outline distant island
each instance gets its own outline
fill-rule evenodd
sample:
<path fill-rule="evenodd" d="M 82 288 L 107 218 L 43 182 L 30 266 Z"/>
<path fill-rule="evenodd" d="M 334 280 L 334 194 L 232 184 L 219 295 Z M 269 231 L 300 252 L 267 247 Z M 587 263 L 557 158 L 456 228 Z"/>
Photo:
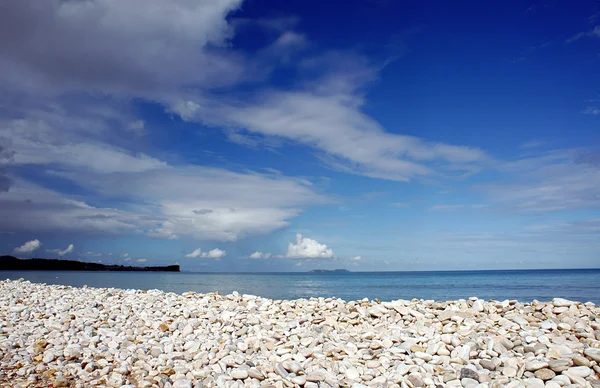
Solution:
<path fill-rule="evenodd" d="M 345 273 L 350 272 L 349 270 L 345 269 L 336 269 L 332 270 L 318 269 L 314 269 L 308 272 L 315 273 L 333 273 L 331 272 L 340 273 Z"/>
<path fill-rule="evenodd" d="M 70 260 L 37 258 L 27 259 L 21 259 L 11 256 L 0 256 L 0 270 L 39 270 L 74 271 L 123 271 L 180 272 L 180 265 L 160 266 L 140 267 L 117 265 L 106 265 L 98 263 L 92 263 Z"/>

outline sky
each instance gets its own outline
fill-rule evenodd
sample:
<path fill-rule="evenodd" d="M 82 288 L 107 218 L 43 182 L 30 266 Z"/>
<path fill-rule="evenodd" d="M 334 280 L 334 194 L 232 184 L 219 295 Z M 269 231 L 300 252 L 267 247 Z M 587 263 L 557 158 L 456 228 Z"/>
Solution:
<path fill-rule="evenodd" d="M 11 0 L 0 3 L 0 253 L 23 257 L 46 257 L 132 265 L 180 264 L 183 271 L 261 272 L 345 268 L 354 271 L 401 271 L 600 267 L 600 3 L 596 0 L 526 2 L 350 0 L 345 2 L 250 0 Z"/>

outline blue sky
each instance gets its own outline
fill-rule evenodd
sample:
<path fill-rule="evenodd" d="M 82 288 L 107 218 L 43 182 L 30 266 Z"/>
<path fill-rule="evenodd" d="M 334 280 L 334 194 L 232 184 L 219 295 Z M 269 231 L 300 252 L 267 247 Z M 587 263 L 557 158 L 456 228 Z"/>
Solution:
<path fill-rule="evenodd" d="M 600 253 L 600 7 L 599 1 L 473 2 L 351 0 L 342 7 L 332 2 L 233 0 L 131 0 L 23 1 L 8 3 L 0 15 L 0 181 L 0 251 L 22 257 L 42 256 L 139 265 L 180 264 L 186 271 L 303 271 L 315 268 L 346 268 L 356 271 L 599 267 Z"/>

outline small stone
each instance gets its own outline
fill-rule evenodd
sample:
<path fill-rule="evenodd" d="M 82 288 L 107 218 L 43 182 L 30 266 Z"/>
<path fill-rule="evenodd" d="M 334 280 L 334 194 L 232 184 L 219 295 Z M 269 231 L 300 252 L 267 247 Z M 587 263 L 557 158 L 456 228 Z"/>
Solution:
<path fill-rule="evenodd" d="M 516 377 L 517 371 L 515 368 L 511 367 L 504 367 L 502 371 L 502 374 L 507 377 L 512 378 Z"/>
<path fill-rule="evenodd" d="M 277 374 L 284 378 L 288 376 L 288 373 L 286 369 L 280 364 L 277 364 L 274 369 Z"/>
<path fill-rule="evenodd" d="M 306 377 L 302 375 L 298 376 L 296 376 L 291 379 L 290 381 L 295 384 L 302 386 L 306 384 Z"/>
<path fill-rule="evenodd" d="M 349 368 L 348 368 L 345 373 L 346 377 L 351 380 L 355 380 L 359 379 L 360 375 L 357 369 L 353 367 Z"/>
<path fill-rule="evenodd" d="M 554 298 L 552 302 L 552 304 L 556 307 L 568 307 L 575 303 L 574 302 L 566 299 L 560 298 Z"/>
<path fill-rule="evenodd" d="M 591 367 L 591 362 L 586 358 L 580 355 L 574 355 L 572 358 L 574 365 L 579 366 Z"/>
<path fill-rule="evenodd" d="M 261 381 L 265 379 L 265 377 L 262 372 L 255 368 L 250 368 L 248 371 L 248 376 L 251 378 L 253 378 Z"/>
<path fill-rule="evenodd" d="M 419 373 L 411 373 L 408 378 L 408 379 L 413 386 L 416 387 L 422 387 L 424 386 L 424 382 L 423 379 Z"/>
<path fill-rule="evenodd" d="M 588 348 L 584 350 L 584 355 L 599 363 L 600 363 L 600 348 Z"/>
<path fill-rule="evenodd" d="M 475 387 L 478 385 L 478 381 L 474 379 L 470 378 L 462 378 L 460 381 L 463 387 Z"/>
<path fill-rule="evenodd" d="M 553 379 L 556 375 L 551 369 L 545 368 L 543 368 L 536 371 L 535 370 L 534 376 L 539 379 L 545 381 Z"/>
<path fill-rule="evenodd" d="M 42 361 L 47 364 L 48 363 L 52 362 L 55 358 L 55 356 L 53 352 L 51 351 L 46 351 L 44 354 Z"/>
<path fill-rule="evenodd" d="M 316 371 L 318 372 L 313 372 L 309 373 L 306 377 L 306 380 L 309 382 L 317 382 L 324 381 L 326 377 L 324 373 L 320 372 Z"/>
<path fill-rule="evenodd" d="M 192 382 L 186 379 L 178 379 L 174 381 L 172 385 L 173 388 L 192 388 Z"/>
<path fill-rule="evenodd" d="M 535 371 L 543 368 L 547 368 L 549 365 L 548 363 L 544 361 L 534 360 L 535 361 L 528 362 L 525 366 L 525 370 L 530 371 Z"/>
<path fill-rule="evenodd" d="M 169 330 L 168 324 L 167 326 L 164 322 L 160 324 L 158 328 L 159 328 L 160 331 L 165 332 Z"/>
<path fill-rule="evenodd" d="M 242 380 L 248 378 L 249 376 L 248 370 L 244 369 L 236 368 L 237 369 L 233 369 L 230 374 L 232 378 L 239 380 Z"/>
<path fill-rule="evenodd" d="M 494 371 L 496 368 L 496 364 L 491 361 L 491 360 L 484 359 L 479 362 L 482 368 L 492 371 Z"/>
<path fill-rule="evenodd" d="M 589 376 L 592 374 L 592 370 L 588 367 L 582 366 L 576 366 L 578 367 L 573 367 L 569 368 L 565 371 L 562 373 L 570 377 L 575 376 L 584 378 Z"/>
<path fill-rule="evenodd" d="M 472 379 L 477 381 L 478 383 L 479 378 L 479 374 L 471 369 L 467 368 L 462 368 L 460 372 L 460 377 L 461 381 L 466 378 Z"/>
<path fill-rule="evenodd" d="M 57 388 L 60 387 L 67 387 L 68 385 L 68 381 L 62 376 L 58 376 L 53 379 L 53 387 Z"/>
<path fill-rule="evenodd" d="M 569 360 L 565 359 L 559 359 L 555 360 L 550 360 L 548 363 L 548 367 L 555 372 L 558 373 L 562 372 L 568 369 L 572 364 L 573 363 Z"/>
<path fill-rule="evenodd" d="M 381 364 L 379 361 L 375 360 L 370 360 L 366 362 L 365 366 L 370 369 L 374 369 L 379 367 Z"/>

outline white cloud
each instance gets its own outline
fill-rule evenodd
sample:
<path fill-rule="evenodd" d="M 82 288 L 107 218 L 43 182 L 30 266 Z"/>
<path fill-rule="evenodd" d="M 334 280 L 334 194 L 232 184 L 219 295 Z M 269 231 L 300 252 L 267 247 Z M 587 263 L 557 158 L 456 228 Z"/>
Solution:
<path fill-rule="evenodd" d="M 249 258 L 254 259 L 267 259 L 271 258 L 272 254 L 270 253 L 265 253 L 258 251 L 256 251 L 249 256 Z"/>
<path fill-rule="evenodd" d="M 36 239 L 34 240 L 28 241 L 21 246 L 17 248 L 13 249 L 15 253 L 24 254 L 31 253 L 38 249 L 41 245 L 40 241 Z"/>
<path fill-rule="evenodd" d="M 131 257 L 127 257 L 123 260 L 126 262 L 130 261 L 131 259 Z"/>
<path fill-rule="evenodd" d="M 98 257 L 103 256 L 103 254 L 98 252 L 94 252 L 88 251 L 89 252 L 80 253 L 81 256 L 92 257 Z"/>
<path fill-rule="evenodd" d="M 59 255 L 59 256 L 63 256 L 67 254 L 72 252 L 74 248 L 74 244 L 70 244 L 67 248 L 63 250 L 57 249 L 49 250 L 49 252 L 53 252 Z"/>
<path fill-rule="evenodd" d="M 582 209 L 591 209 L 600 207 L 600 153 L 575 149 L 567 149 L 548 152 L 535 157 L 527 158 L 513 162 L 505 163 L 500 166 L 501 171 L 514 173 L 513 179 L 483 186 L 479 186 L 496 205 L 509 209 L 525 212 L 543 212 Z"/>
<path fill-rule="evenodd" d="M 354 257 L 350 260 L 357 262 L 362 260 L 362 257 L 360 256 L 356 256 Z"/>
<path fill-rule="evenodd" d="M 5 74 L 5 82 L 15 87 L 46 91 L 93 90 L 122 93 L 148 93 L 172 89 L 187 84 L 208 87 L 226 85 L 243 77 L 242 60 L 224 48 L 233 33 L 225 18 L 241 5 L 242 0 L 127 0 L 49 1 L 21 0 L 6 3 L 0 16 L 0 25 L 4 26 L 5 33 L 0 36 L 0 54 L 3 58 L 0 74 Z M 45 50 L 57 41 L 64 42 L 52 50 Z"/>
<path fill-rule="evenodd" d="M 199 247 L 192 252 L 188 254 L 185 255 L 186 258 L 194 258 L 201 257 L 202 251 Z"/>
<path fill-rule="evenodd" d="M 186 258 L 206 258 L 218 260 L 227 255 L 226 251 L 216 248 L 211 250 L 207 252 L 203 252 L 199 247 L 192 252 L 188 254 L 185 255 Z"/>
<path fill-rule="evenodd" d="M 571 43 L 579 40 L 585 37 L 596 38 L 600 38 L 600 26 L 595 26 L 594 28 L 586 32 L 580 32 L 576 34 L 572 37 L 566 40 L 566 43 Z"/>
<path fill-rule="evenodd" d="M 93 140 L 86 134 L 78 134 L 79 126 L 84 125 L 84 122 L 76 122 L 71 124 L 77 127 L 66 126 L 61 121 L 62 116 L 49 118 L 45 121 L 33 119 L 0 120 L 0 135 L 5 136 L 13 140 L 11 149 L 15 152 L 12 164 L 17 165 L 45 165 L 52 164 L 63 168 L 103 173 L 114 173 L 123 172 L 136 173 L 166 167 L 165 163 L 142 153 L 136 154 L 119 147 L 113 146 L 97 140 Z M 66 130 L 70 130 L 71 136 L 66 136 Z"/>
<path fill-rule="evenodd" d="M 327 247 L 327 245 L 319 243 L 315 240 L 303 237 L 299 232 L 296 236 L 296 243 L 289 243 L 286 256 L 288 258 L 333 258 L 334 254 L 332 249 Z"/>
<path fill-rule="evenodd" d="M 600 115 L 600 107 L 587 107 L 582 113 L 586 114 L 587 115 Z"/>
<path fill-rule="evenodd" d="M 155 218 L 161 221 L 155 227 L 148 229 L 147 234 L 152 237 L 175 239 L 180 236 L 227 241 L 232 241 L 244 236 L 268 233 L 287 226 L 289 220 L 301 212 L 301 208 L 308 205 L 329 202 L 328 198 L 314 192 L 311 188 L 312 184 L 306 180 L 268 174 L 248 173 L 236 173 L 222 169 L 196 166 L 182 166 L 156 170 L 135 174 L 81 174 L 65 173 L 60 176 L 71 179 L 103 196 L 125 198 L 135 203 L 151 204 L 145 213 L 155 214 Z M 197 211 L 200 209 L 210 209 L 211 211 Z"/>
<path fill-rule="evenodd" d="M 418 177 L 440 174 L 473 173 L 482 167 L 489 159 L 485 152 L 477 148 L 430 142 L 417 137 L 386 132 L 380 124 L 360 110 L 365 102 L 362 89 L 376 78 L 378 69 L 371 66 L 363 58 L 346 54 L 333 53 L 323 57 L 305 61 L 305 67 L 312 71 L 316 68 L 329 70 L 328 74 L 307 84 L 302 88 L 290 91 L 272 91 L 261 93 L 254 98 L 234 102 L 215 99 L 198 101 L 180 100 L 172 102 L 172 110 L 186 120 L 193 120 L 214 125 L 237 128 L 241 134 L 248 133 L 290 140 L 307 145 L 323 152 L 320 159 L 330 166 L 348 172 L 378 178 L 405 181 Z"/>
<path fill-rule="evenodd" d="M 121 255 L 122 258 L 126 258 L 130 256 L 129 253 L 126 253 Z"/>
<path fill-rule="evenodd" d="M 137 259 L 136 262 L 141 263 L 147 262 L 147 259 L 143 258 L 139 258 L 141 259 Z"/>
<path fill-rule="evenodd" d="M 109 235 L 140 234 L 146 229 L 161 222 L 161 218 L 153 217 L 146 214 L 139 214 L 108 208 L 93 207 L 84 202 L 72 199 L 50 190 L 22 181 L 17 181 L 10 191 L 0 196 L 0 208 L 3 215 L 0 219 L 0 228 L 25 232 L 32 231 L 44 233 L 51 232 L 91 235 Z"/>

